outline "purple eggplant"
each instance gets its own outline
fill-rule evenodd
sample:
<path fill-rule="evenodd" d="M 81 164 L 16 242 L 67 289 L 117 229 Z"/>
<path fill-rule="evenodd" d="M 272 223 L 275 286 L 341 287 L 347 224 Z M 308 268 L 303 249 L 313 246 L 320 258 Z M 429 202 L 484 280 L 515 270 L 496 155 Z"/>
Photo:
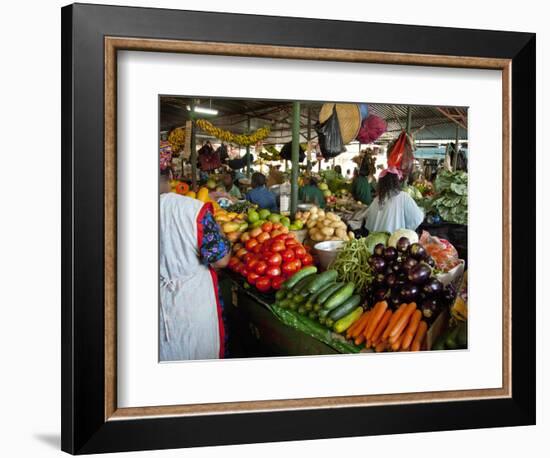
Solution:
<path fill-rule="evenodd" d="M 426 256 L 427 254 L 425 248 L 419 243 L 413 243 L 409 248 L 409 255 L 418 260 L 423 260 Z"/>
<path fill-rule="evenodd" d="M 401 298 L 403 302 L 410 302 L 414 301 L 417 297 L 420 291 L 420 289 L 417 285 L 413 284 L 405 284 L 400 290 L 400 298 Z"/>
<path fill-rule="evenodd" d="M 385 300 L 389 292 L 386 288 L 380 288 L 376 290 L 375 291 L 373 296 L 375 301 L 378 302 Z"/>
<path fill-rule="evenodd" d="M 371 256 L 369 259 L 369 265 L 377 272 L 383 272 L 385 267 L 386 267 L 386 262 L 383 257 L 377 256 Z"/>
<path fill-rule="evenodd" d="M 385 281 L 386 281 L 387 286 L 389 286 L 391 288 L 395 286 L 396 284 L 397 279 L 397 275 L 393 273 L 388 274 L 390 275 L 386 275 Z"/>
<path fill-rule="evenodd" d="M 420 309 L 424 318 L 428 320 L 432 320 L 437 314 L 439 308 L 438 305 L 437 301 L 434 299 L 427 299 L 421 302 L 421 304 Z"/>
<path fill-rule="evenodd" d="M 435 278 L 431 278 L 424 284 L 423 289 L 423 291 L 426 295 L 428 297 L 432 296 L 436 296 L 443 292 L 444 287 L 442 283 L 438 280 Z"/>
<path fill-rule="evenodd" d="M 435 268 L 436 266 L 434 259 L 430 256 L 427 256 L 425 260 L 424 260 L 430 267 Z"/>
<path fill-rule="evenodd" d="M 386 284 L 386 276 L 384 273 L 380 272 L 374 276 L 373 284 L 381 286 Z"/>
<path fill-rule="evenodd" d="M 410 270 L 411 269 L 418 264 L 418 261 L 412 257 L 408 256 L 410 257 L 405 258 L 405 260 L 401 263 L 403 272 L 408 273 Z"/>
<path fill-rule="evenodd" d="M 432 269 L 427 264 L 423 263 L 419 263 L 409 270 L 408 276 L 408 280 L 414 284 L 421 285 L 427 282 L 430 277 L 432 273 Z"/>
<path fill-rule="evenodd" d="M 396 261 L 392 261 L 390 264 L 390 266 L 392 270 L 392 272 L 397 274 L 397 273 L 401 272 L 402 268 L 401 264 Z"/>
<path fill-rule="evenodd" d="M 387 262 L 392 261 L 396 259 L 398 255 L 396 248 L 390 246 L 390 247 L 385 248 L 384 253 L 384 257 Z"/>
<path fill-rule="evenodd" d="M 383 243 L 379 243 L 375 245 L 373 251 L 373 255 L 382 257 L 384 254 L 385 249 L 385 245 Z"/>
<path fill-rule="evenodd" d="M 405 253 L 408 249 L 410 245 L 410 242 L 408 238 L 406 237 L 402 237 L 397 241 L 396 246 L 396 248 L 398 252 Z"/>

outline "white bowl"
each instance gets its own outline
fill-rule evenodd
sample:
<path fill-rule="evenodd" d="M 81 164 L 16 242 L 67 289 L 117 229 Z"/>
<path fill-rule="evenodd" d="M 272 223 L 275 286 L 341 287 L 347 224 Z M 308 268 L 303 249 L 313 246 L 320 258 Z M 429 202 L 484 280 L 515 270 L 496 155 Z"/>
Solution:
<path fill-rule="evenodd" d="M 345 243 L 344 241 L 323 241 L 325 242 L 320 242 L 314 245 L 314 249 L 318 259 L 320 266 L 323 270 L 326 270 L 335 258 Z"/>

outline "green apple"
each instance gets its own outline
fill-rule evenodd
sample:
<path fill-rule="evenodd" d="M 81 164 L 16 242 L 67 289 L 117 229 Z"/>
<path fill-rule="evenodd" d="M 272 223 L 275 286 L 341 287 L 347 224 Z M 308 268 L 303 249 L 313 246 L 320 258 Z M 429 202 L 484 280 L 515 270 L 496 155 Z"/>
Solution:
<path fill-rule="evenodd" d="M 302 229 L 297 225 L 294 223 L 289 226 L 289 228 L 290 230 L 295 231 Z"/>
<path fill-rule="evenodd" d="M 304 224 L 304 222 L 302 220 L 298 219 L 296 219 L 292 224 L 291 226 L 296 226 L 298 229 L 299 230 L 303 228 Z"/>
<path fill-rule="evenodd" d="M 265 220 L 261 219 L 256 221 L 251 224 L 251 228 L 255 228 L 260 227 L 263 223 L 267 222 Z"/>
<path fill-rule="evenodd" d="M 270 210 L 266 209 L 262 209 L 259 211 L 259 215 L 260 219 L 267 219 L 270 214 L 271 214 Z"/>
<path fill-rule="evenodd" d="M 289 218 L 285 216 L 280 219 L 280 223 L 284 225 L 284 226 L 289 228 L 291 224 L 291 222 Z"/>
<path fill-rule="evenodd" d="M 327 184 L 325 183 L 320 183 L 318 186 L 320 190 L 324 191 L 329 189 Z"/>
<path fill-rule="evenodd" d="M 281 219 L 281 215 L 279 214 L 273 213 L 269 215 L 267 219 L 271 222 L 274 223 L 279 223 Z"/>
<path fill-rule="evenodd" d="M 248 213 L 248 221 L 251 223 L 253 223 L 259 220 L 260 218 L 260 216 L 257 211 L 253 210 L 250 210 Z"/>

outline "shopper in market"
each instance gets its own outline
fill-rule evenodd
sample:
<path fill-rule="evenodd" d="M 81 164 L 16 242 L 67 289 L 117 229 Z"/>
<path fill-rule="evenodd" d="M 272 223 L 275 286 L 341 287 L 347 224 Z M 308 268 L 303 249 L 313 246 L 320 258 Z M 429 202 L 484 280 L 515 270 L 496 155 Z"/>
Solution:
<path fill-rule="evenodd" d="M 422 222 L 424 218 L 424 214 L 409 194 L 403 191 L 401 185 L 402 174 L 400 170 L 393 167 L 383 170 L 380 174 L 377 189 L 377 196 L 372 202 L 367 211 L 365 225 L 370 232 L 378 232 L 380 231 L 392 233 L 399 229 L 408 229 L 415 230 Z"/>
<path fill-rule="evenodd" d="M 323 192 L 320 188 L 319 190 L 317 179 L 313 176 L 306 179 L 306 184 L 299 188 L 298 197 L 301 202 L 306 203 L 310 203 L 315 205 L 321 208 L 325 208 L 326 203 Z"/>
<path fill-rule="evenodd" d="M 261 208 L 268 209 L 272 211 L 278 211 L 275 194 L 267 189 L 265 185 L 266 183 L 266 177 L 262 173 L 256 172 L 252 174 L 251 181 L 252 189 L 245 195 L 245 199 L 257 205 Z"/>
<path fill-rule="evenodd" d="M 235 199 L 241 199 L 242 197 L 241 193 L 239 189 L 234 183 L 234 181 L 233 174 L 228 172 L 224 174 L 223 179 L 223 183 L 225 190 L 229 196 L 230 196 Z"/>
<path fill-rule="evenodd" d="M 225 333 L 222 316 L 222 304 L 218 289 L 216 269 L 226 267 L 230 257 L 230 244 L 224 236 L 213 217 L 211 204 L 195 199 L 168 192 L 170 188 L 166 175 L 161 175 L 160 192 L 160 257 L 160 361 L 172 361 L 223 358 L 225 351 Z"/>
<path fill-rule="evenodd" d="M 351 188 L 351 192 L 354 199 L 363 203 L 369 206 L 373 200 L 373 196 L 374 188 L 373 183 L 369 180 L 368 175 L 368 171 L 365 169 L 361 169 L 355 177 L 352 182 Z"/>

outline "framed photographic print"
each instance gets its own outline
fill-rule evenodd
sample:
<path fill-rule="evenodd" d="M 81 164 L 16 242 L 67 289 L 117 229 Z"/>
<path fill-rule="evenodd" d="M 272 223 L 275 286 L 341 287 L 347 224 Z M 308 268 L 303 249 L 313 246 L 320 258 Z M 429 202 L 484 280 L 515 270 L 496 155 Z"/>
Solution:
<path fill-rule="evenodd" d="M 535 424 L 535 260 L 521 242 L 535 238 L 535 34 L 77 4 L 62 8 L 62 266 L 62 449 L 76 454 Z"/>

